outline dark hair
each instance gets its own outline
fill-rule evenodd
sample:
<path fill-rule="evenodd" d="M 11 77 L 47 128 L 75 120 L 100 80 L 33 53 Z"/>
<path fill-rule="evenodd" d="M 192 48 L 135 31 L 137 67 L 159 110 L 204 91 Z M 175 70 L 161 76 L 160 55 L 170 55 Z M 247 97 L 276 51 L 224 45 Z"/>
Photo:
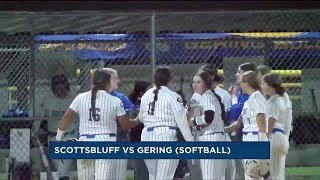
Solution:
<path fill-rule="evenodd" d="M 214 65 L 216 64 L 207 64 L 205 65 L 204 65 L 199 69 L 198 74 L 200 71 L 204 71 L 208 72 L 211 76 L 217 76 L 218 74 L 218 70 L 216 66 Z"/>
<path fill-rule="evenodd" d="M 93 85 L 94 85 L 92 89 L 91 100 L 91 110 L 92 116 L 95 121 L 97 120 L 96 117 L 95 105 L 96 101 L 96 95 L 98 90 L 108 90 L 104 88 L 106 88 L 106 85 L 110 83 L 111 75 L 112 73 L 116 72 L 115 70 L 108 68 L 102 68 L 95 70 L 95 71 L 93 75 Z"/>
<path fill-rule="evenodd" d="M 257 67 L 258 70 L 261 74 L 263 76 L 267 74 L 270 74 L 271 72 L 271 71 L 270 67 L 269 67 L 265 65 L 261 65 Z"/>
<path fill-rule="evenodd" d="M 281 86 L 282 82 L 280 75 L 276 73 L 270 73 L 272 74 L 268 74 L 263 77 L 263 81 L 269 85 L 267 86 L 269 86 L 275 89 L 276 93 L 280 95 L 281 96 L 283 96 L 285 92 L 285 89 Z"/>
<path fill-rule="evenodd" d="M 158 92 L 161 86 L 167 86 L 168 84 L 172 79 L 171 69 L 168 67 L 158 67 L 154 75 L 154 81 L 156 88 L 153 92 L 154 94 L 154 99 L 152 103 L 151 101 L 151 115 L 154 115 L 155 105 L 155 103 L 158 99 Z"/>
<path fill-rule="evenodd" d="M 137 102 L 139 97 L 140 97 L 140 93 L 145 93 L 147 90 L 150 85 L 151 87 L 151 83 L 150 83 L 146 81 L 135 81 L 133 92 L 129 95 L 129 99 L 135 104 L 140 104 Z"/>
<path fill-rule="evenodd" d="M 260 90 L 261 89 L 260 86 L 260 82 L 258 77 L 258 73 L 253 71 L 249 71 L 245 72 L 242 76 L 242 82 L 245 82 L 249 84 L 249 86 L 256 90 Z"/>
<path fill-rule="evenodd" d="M 63 74 L 59 74 L 61 75 L 56 75 L 53 77 L 52 78 L 51 83 L 51 87 L 53 94 L 57 95 L 57 91 L 56 86 L 57 83 L 62 83 L 69 93 L 70 91 L 70 85 L 68 81 L 66 76 Z"/>
<path fill-rule="evenodd" d="M 248 71 L 257 71 L 257 66 L 253 63 L 252 63 L 246 62 L 248 63 L 244 63 L 239 66 L 240 69 L 245 72 Z"/>
<path fill-rule="evenodd" d="M 198 74 L 198 75 L 204 82 L 208 89 L 210 89 L 214 94 L 217 98 L 219 102 L 221 109 L 221 116 L 223 121 L 225 125 L 229 125 L 229 122 L 226 117 L 225 107 L 220 96 L 219 95 L 215 93 L 215 91 L 211 89 L 212 85 L 213 82 L 211 78 L 211 74 L 209 72 L 205 71 L 200 71 Z"/>
<path fill-rule="evenodd" d="M 206 71 L 199 71 L 197 75 L 203 80 L 205 84 L 208 89 L 211 89 L 213 83 L 212 78 L 212 74 L 211 76 L 210 72 Z"/>

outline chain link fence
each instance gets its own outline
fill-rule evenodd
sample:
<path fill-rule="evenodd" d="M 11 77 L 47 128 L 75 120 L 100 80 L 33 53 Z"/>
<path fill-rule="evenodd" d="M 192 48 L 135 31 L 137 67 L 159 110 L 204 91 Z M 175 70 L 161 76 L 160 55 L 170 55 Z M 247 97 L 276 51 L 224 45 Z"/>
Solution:
<path fill-rule="evenodd" d="M 316 10 L 306 11 L 266 11 L 173 13 L 169 12 L 153 13 L 104 13 L 100 12 L 58 13 L 26 13 L 0 14 L 0 76 L 0 93 L 1 99 L 0 110 L 2 115 L 0 137 L 0 170 L 3 175 L 0 179 L 7 179 L 12 157 L 32 165 L 31 170 L 27 165 L 16 163 L 15 168 L 23 168 L 18 172 L 28 172 L 35 179 L 47 179 L 39 172 L 45 172 L 40 153 L 39 143 L 47 154 L 47 141 L 54 138 L 58 123 L 65 110 L 78 93 L 88 91 L 91 87 L 91 74 L 94 69 L 101 67 L 111 67 L 117 70 L 121 81 L 118 90 L 126 95 L 131 93 L 136 80 L 152 81 L 152 73 L 157 66 L 165 64 L 171 67 L 175 76 L 171 88 L 176 91 L 182 91 L 187 99 L 192 95 L 191 81 L 196 71 L 204 63 L 214 63 L 219 69 L 219 74 L 225 78 L 221 87 L 226 89 L 235 82 L 235 74 L 239 64 L 250 61 L 260 65 L 266 65 L 283 76 L 283 85 L 288 91 L 293 104 L 294 112 L 293 131 L 290 138 L 291 145 L 287 160 L 287 167 L 305 167 L 301 169 L 287 170 L 288 177 L 300 179 L 308 173 L 307 167 L 319 167 L 320 122 L 319 117 L 319 87 L 320 27 L 318 20 L 320 11 Z M 77 124 L 74 124 L 69 132 L 71 136 L 76 136 Z M 31 157 L 24 160 L 18 156 L 19 152 L 25 157 Z M 57 171 L 55 166 L 51 164 L 52 171 Z M 16 134 L 20 138 L 13 138 Z M 26 174 L 20 176 L 27 178 Z M 76 171 L 75 167 L 71 170 Z"/>

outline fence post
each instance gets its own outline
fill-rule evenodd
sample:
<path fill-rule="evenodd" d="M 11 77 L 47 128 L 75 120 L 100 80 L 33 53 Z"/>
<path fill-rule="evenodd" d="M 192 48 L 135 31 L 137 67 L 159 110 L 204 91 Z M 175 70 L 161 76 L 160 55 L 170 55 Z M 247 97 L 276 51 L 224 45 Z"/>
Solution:
<path fill-rule="evenodd" d="M 35 113 L 35 68 L 34 70 L 35 64 L 35 49 L 34 34 L 34 30 L 32 27 L 31 33 L 31 37 L 29 47 L 29 68 L 29 90 L 30 102 L 29 117 L 34 117 Z M 34 22 L 33 18 L 30 18 L 30 21 L 32 25 L 33 28 L 34 26 Z"/>
<path fill-rule="evenodd" d="M 152 47 L 151 52 L 152 68 L 152 72 L 154 75 L 156 63 L 155 50 L 155 42 L 156 44 L 155 40 L 156 36 L 155 31 L 155 12 L 153 11 L 151 18 L 151 45 Z"/>

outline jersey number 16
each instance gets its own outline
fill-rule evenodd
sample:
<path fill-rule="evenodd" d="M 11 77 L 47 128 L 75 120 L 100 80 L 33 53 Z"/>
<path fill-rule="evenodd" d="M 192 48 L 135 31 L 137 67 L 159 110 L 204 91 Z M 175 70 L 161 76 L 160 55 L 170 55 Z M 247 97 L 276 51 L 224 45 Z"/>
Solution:
<path fill-rule="evenodd" d="M 100 121 L 100 108 L 96 108 L 94 109 L 95 111 L 95 118 L 93 118 L 92 108 L 89 109 L 90 114 L 89 121 L 92 121 L 92 119 L 95 121 Z"/>

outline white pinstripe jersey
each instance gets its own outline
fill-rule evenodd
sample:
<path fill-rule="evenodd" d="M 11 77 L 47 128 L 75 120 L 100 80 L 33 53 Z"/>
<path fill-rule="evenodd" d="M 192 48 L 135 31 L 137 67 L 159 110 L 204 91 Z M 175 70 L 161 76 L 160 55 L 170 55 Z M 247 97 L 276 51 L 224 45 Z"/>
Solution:
<path fill-rule="evenodd" d="M 91 91 L 79 94 L 74 100 L 71 104 L 69 108 L 70 108 L 76 112 L 79 113 L 80 123 L 79 131 L 80 135 L 83 134 L 95 134 L 112 133 L 116 133 L 117 131 L 116 117 L 119 116 L 125 115 L 126 113 L 123 107 L 121 100 L 117 98 L 102 90 L 98 90 L 96 97 L 96 105 L 95 103 L 97 122 L 92 117 L 91 110 L 90 112 L 91 106 Z"/>
<path fill-rule="evenodd" d="M 250 95 L 249 99 L 244 103 L 243 109 L 241 113 L 242 117 L 243 124 L 244 128 L 243 127 L 243 132 L 249 132 L 258 131 L 258 126 L 256 120 L 256 116 L 260 113 L 262 113 L 266 115 L 267 107 L 267 100 L 264 96 L 260 91 L 255 91 L 254 93 Z"/>
<path fill-rule="evenodd" d="M 290 132 L 291 128 L 292 118 L 292 103 L 287 93 L 286 92 L 283 96 L 275 95 L 270 97 L 268 101 L 267 114 L 267 118 L 271 117 L 275 119 L 276 119 L 276 124 L 275 122 L 274 128 L 278 128 L 284 130 L 286 131 L 284 132 Z"/>
<path fill-rule="evenodd" d="M 226 112 L 229 111 L 229 110 L 231 106 L 232 98 L 230 94 L 225 90 L 218 86 L 214 89 L 214 90 L 216 94 L 220 96 L 221 98 L 221 100 L 225 107 L 225 110 Z"/>
<path fill-rule="evenodd" d="M 210 110 L 214 111 L 214 119 L 210 125 L 204 128 L 203 127 L 203 131 L 217 132 L 223 132 L 224 130 L 224 124 L 221 116 L 222 112 L 219 101 L 218 100 L 214 93 L 210 90 L 208 90 L 203 94 L 199 100 L 199 104 L 203 109 L 205 111 Z"/>
<path fill-rule="evenodd" d="M 176 127 L 177 125 L 176 120 L 175 122 L 174 114 L 184 108 L 182 101 L 182 98 L 175 92 L 164 86 L 161 86 L 161 87 L 158 92 L 158 99 L 155 104 L 155 106 L 154 115 L 151 115 L 147 112 L 151 112 L 151 104 L 154 100 L 154 95 L 153 91 L 157 88 L 155 87 L 154 87 L 150 89 L 143 95 L 141 99 L 139 119 L 143 123 L 145 127 L 164 126 L 172 126 Z"/>

